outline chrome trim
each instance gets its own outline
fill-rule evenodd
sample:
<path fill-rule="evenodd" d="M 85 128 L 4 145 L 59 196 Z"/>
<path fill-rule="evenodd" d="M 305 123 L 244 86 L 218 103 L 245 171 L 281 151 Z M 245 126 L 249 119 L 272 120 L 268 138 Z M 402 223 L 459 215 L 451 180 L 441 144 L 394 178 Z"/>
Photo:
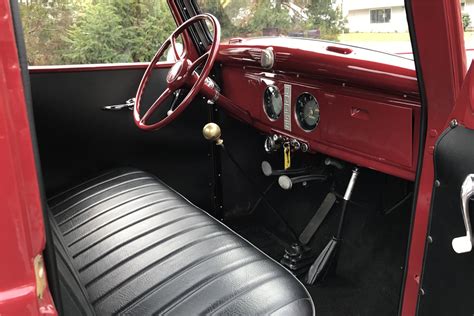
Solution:
<path fill-rule="evenodd" d="M 473 241 L 471 222 L 470 224 L 469 206 L 469 202 L 471 198 L 474 194 L 474 174 L 469 174 L 464 181 L 461 187 L 461 192 L 460 194 L 462 206 L 461 210 L 465 228 L 466 232 L 466 236 L 457 237 L 452 240 L 452 246 L 454 251 L 459 254 L 464 253 L 470 252 L 472 249 L 472 239 Z"/>
<path fill-rule="evenodd" d="M 349 201 L 351 197 L 353 189 L 354 186 L 356 181 L 359 174 L 359 169 L 356 167 L 355 166 L 352 172 L 352 175 L 350 179 L 349 183 L 343 198 L 344 200 Z"/>
<path fill-rule="evenodd" d="M 284 114 L 284 129 L 290 132 L 291 132 L 292 128 L 291 123 L 291 100 L 292 86 L 289 84 L 284 84 L 283 112 Z"/>
<path fill-rule="evenodd" d="M 119 104 L 104 106 L 103 105 L 102 110 L 115 111 L 121 110 L 124 109 L 133 110 L 133 109 L 135 105 L 135 98 L 130 98 L 123 104 Z"/>

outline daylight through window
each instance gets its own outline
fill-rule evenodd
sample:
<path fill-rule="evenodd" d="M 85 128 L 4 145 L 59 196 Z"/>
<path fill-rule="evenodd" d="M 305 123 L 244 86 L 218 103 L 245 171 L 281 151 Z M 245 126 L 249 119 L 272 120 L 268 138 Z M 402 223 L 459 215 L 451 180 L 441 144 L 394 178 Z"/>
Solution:
<path fill-rule="evenodd" d="M 370 22 L 373 23 L 389 23 L 391 19 L 391 9 L 377 9 L 375 10 L 370 10 Z"/>

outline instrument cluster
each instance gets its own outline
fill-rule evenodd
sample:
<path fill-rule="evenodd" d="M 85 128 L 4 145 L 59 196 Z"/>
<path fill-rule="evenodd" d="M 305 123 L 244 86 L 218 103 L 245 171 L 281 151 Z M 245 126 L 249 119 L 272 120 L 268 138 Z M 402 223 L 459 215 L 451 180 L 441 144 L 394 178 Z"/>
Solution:
<path fill-rule="evenodd" d="M 264 111 L 270 121 L 275 121 L 279 119 L 284 108 L 285 108 L 285 115 L 284 119 L 286 123 L 291 121 L 290 115 L 294 115 L 299 127 L 306 132 L 310 132 L 317 128 L 320 118 L 320 109 L 318 101 L 311 93 L 305 92 L 300 94 L 296 99 L 296 104 L 292 107 L 290 96 L 285 102 L 279 89 L 273 85 L 268 85 L 264 91 L 263 100 Z M 285 85 L 285 89 L 288 89 L 289 85 Z"/>

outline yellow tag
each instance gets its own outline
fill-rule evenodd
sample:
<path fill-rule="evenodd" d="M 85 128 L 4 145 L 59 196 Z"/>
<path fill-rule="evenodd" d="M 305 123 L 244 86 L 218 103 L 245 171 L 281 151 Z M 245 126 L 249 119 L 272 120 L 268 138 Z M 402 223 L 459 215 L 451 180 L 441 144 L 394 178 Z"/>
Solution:
<path fill-rule="evenodd" d="M 285 143 L 284 146 L 284 169 L 286 170 L 290 168 L 291 164 L 291 154 L 290 147 L 289 143 Z"/>

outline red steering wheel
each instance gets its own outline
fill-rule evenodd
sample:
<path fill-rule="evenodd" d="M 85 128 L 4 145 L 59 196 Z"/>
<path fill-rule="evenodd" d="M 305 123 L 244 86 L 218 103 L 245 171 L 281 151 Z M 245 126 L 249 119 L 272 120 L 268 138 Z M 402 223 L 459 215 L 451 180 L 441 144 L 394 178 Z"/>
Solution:
<path fill-rule="evenodd" d="M 220 43 L 220 25 L 217 19 L 211 14 L 200 14 L 189 19 L 179 26 L 161 46 L 146 69 L 137 91 L 133 114 L 136 125 L 141 129 L 150 131 L 159 129 L 167 125 L 180 115 L 202 89 L 215 61 L 218 51 Z M 212 43 L 206 52 L 194 61 L 189 60 L 186 48 L 185 47 L 182 54 L 177 51 L 176 38 L 180 35 L 192 25 L 198 21 L 206 21 L 210 22 L 214 31 Z M 146 112 L 142 117 L 140 111 L 142 95 L 148 81 L 156 64 L 170 45 L 176 62 L 169 71 L 166 78 L 167 87 Z M 147 121 L 159 107 L 163 105 L 169 96 L 183 87 L 190 88 L 188 94 L 178 106 L 173 111 L 168 111 L 168 115 L 159 121 L 148 125 Z M 195 71 L 197 67 L 204 63 L 204 65 L 200 74 Z"/>

